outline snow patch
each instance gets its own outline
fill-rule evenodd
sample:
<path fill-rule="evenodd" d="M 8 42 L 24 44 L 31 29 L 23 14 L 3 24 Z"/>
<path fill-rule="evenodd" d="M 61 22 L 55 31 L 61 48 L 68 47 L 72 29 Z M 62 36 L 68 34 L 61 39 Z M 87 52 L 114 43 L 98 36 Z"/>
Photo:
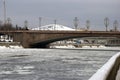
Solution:
<path fill-rule="evenodd" d="M 50 46 L 50 48 L 75 48 L 75 46 L 71 45 L 68 45 L 64 46 Z"/>
<path fill-rule="evenodd" d="M 0 46 L 0 49 L 13 49 L 24 48 L 21 46 L 12 46 L 12 45 L 8 47 L 4 46 Z"/>
<path fill-rule="evenodd" d="M 0 46 L 0 49 L 9 48 L 5 46 L 4 46 Z"/>
<path fill-rule="evenodd" d="M 21 46 L 10 46 L 8 47 L 14 49 L 19 48 L 24 48 Z"/>
<path fill-rule="evenodd" d="M 35 67 L 33 66 L 25 66 L 22 68 L 27 69 L 33 69 Z"/>
<path fill-rule="evenodd" d="M 72 28 L 61 25 L 57 24 L 50 24 L 48 25 L 43 26 L 35 28 L 31 29 L 33 30 L 72 30 L 72 31 L 76 29 L 72 29 Z"/>

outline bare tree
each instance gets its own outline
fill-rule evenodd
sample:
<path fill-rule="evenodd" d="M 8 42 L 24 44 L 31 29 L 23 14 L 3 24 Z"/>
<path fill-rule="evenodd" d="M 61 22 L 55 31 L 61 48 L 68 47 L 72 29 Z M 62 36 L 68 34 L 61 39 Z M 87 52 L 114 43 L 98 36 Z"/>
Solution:
<path fill-rule="evenodd" d="M 90 28 L 90 21 L 88 19 L 86 22 L 86 27 L 88 31 Z"/>
<path fill-rule="evenodd" d="M 106 26 L 106 31 L 108 31 L 109 19 L 107 16 L 104 20 L 105 28 Z"/>
<path fill-rule="evenodd" d="M 113 24 L 114 30 L 117 31 L 118 31 L 118 21 L 116 19 Z"/>
<path fill-rule="evenodd" d="M 74 24 L 76 31 L 78 28 L 78 23 L 79 21 L 77 17 L 75 17 L 74 20 Z"/>

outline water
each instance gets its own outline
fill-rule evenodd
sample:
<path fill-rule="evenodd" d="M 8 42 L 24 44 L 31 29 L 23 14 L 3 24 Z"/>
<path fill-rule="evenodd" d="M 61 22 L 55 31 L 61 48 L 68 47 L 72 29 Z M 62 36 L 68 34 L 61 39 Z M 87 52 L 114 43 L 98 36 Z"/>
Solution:
<path fill-rule="evenodd" d="M 0 80 L 88 80 L 102 65 L 106 63 L 109 58 L 118 52 L 119 51 L 99 50 L 82 50 L 76 49 L 78 50 L 60 49 L 1 49 L 0 52 Z"/>

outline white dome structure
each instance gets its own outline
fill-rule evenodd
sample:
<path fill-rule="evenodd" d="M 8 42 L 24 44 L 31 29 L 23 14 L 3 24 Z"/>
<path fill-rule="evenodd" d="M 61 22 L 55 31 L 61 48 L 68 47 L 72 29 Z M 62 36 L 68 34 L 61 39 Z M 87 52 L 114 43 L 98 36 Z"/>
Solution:
<path fill-rule="evenodd" d="M 62 25 L 56 24 L 50 24 L 48 25 L 42 26 L 39 28 L 40 27 L 36 28 L 31 29 L 33 30 L 70 30 L 71 31 L 76 30 Z"/>

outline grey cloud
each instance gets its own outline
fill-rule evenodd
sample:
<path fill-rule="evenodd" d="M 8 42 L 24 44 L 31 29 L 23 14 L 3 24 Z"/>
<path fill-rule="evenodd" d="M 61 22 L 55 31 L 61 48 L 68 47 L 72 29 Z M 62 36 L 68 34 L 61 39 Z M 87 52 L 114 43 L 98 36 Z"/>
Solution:
<path fill-rule="evenodd" d="M 8 16 L 14 16 L 14 18 L 17 17 L 16 21 L 14 22 L 21 23 L 24 19 L 28 19 L 32 22 L 29 23 L 34 23 L 31 25 L 37 24 L 37 20 L 33 20 L 33 19 L 38 17 L 39 16 L 49 17 L 53 19 L 62 19 L 63 24 L 73 25 L 72 24 L 72 19 L 77 16 L 78 17 L 79 17 L 81 22 L 80 23 L 83 24 L 85 23 L 81 23 L 86 21 L 84 20 L 89 19 L 96 25 L 100 23 L 102 27 L 103 26 L 104 26 L 101 21 L 102 21 L 103 18 L 107 16 L 113 19 L 113 20 L 116 19 L 120 22 L 120 11 L 119 9 L 120 5 L 120 1 L 118 0 L 6 0 L 7 4 L 7 10 Z M 0 10 L 1 8 L 2 10 L 1 6 L 2 7 L 0 2 Z M 1 12 L 0 15 L 1 16 L 2 16 Z M 23 16 L 25 17 L 20 17 Z M 20 20 L 17 20 L 18 19 Z"/>

